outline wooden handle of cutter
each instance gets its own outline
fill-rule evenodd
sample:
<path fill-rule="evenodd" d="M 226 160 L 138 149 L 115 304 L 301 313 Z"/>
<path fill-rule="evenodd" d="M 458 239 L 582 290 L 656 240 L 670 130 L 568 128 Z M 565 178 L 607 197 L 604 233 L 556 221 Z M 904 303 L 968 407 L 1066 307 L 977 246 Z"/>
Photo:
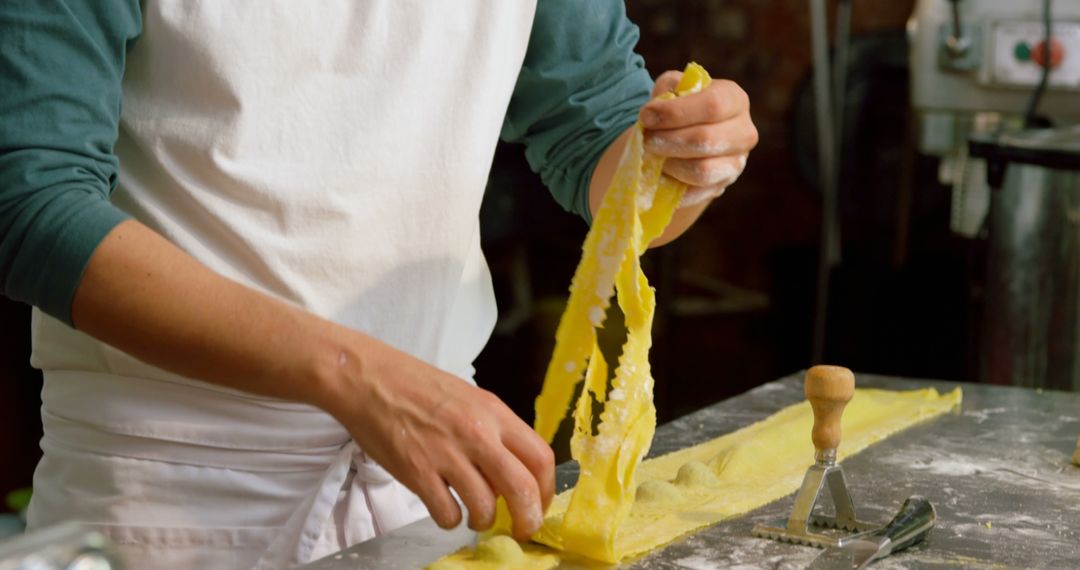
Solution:
<path fill-rule="evenodd" d="M 853 398 L 854 386 L 854 375 L 849 369 L 837 366 L 819 365 L 811 368 L 807 371 L 804 384 L 805 394 L 811 405 L 814 415 L 814 423 L 812 433 L 812 439 L 816 449 L 835 449 L 839 447 L 841 439 L 841 419 L 845 405 Z"/>

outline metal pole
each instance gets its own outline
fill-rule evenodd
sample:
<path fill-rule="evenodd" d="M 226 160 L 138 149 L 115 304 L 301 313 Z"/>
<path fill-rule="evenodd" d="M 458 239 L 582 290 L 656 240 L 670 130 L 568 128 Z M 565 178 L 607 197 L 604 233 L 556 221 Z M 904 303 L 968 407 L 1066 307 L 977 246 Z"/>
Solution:
<path fill-rule="evenodd" d="M 830 65 L 828 53 L 828 35 L 825 0 L 810 0 L 814 84 L 818 141 L 818 154 L 823 195 L 823 216 L 818 268 L 815 313 L 811 358 L 813 363 L 820 363 L 824 354 L 830 273 L 839 260 L 839 242 L 837 232 L 837 220 L 836 152 L 832 106 L 834 101 L 830 87 Z"/>

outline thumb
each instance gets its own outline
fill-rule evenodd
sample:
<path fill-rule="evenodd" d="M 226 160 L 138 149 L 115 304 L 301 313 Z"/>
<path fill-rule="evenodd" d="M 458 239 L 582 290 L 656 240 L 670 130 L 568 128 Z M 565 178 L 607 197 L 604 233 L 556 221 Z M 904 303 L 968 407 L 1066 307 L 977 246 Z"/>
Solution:
<path fill-rule="evenodd" d="M 654 88 L 652 92 L 652 97 L 655 98 L 665 93 L 674 93 L 675 89 L 683 74 L 681 71 L 670 70 L 665 72 L 657 78 Z"/>

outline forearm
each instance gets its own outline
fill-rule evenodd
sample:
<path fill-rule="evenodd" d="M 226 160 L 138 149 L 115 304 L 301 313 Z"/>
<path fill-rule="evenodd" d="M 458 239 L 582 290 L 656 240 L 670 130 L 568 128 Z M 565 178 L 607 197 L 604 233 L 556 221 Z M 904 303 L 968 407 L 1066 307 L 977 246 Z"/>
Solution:
<path fill-rule="evenodd" d="M 594 170 L 589 187 L 589 202 L 591 214 L 594 220 L 603 198 L 610 184 L 633 128 L 633 126 L 613 141 L 603 153 Z M 667 244 L 681 235 L 701 216 L 708 204 L 708 201 L 694 205 L 678 208 L 675 212 L 671 221 L 660 237 L 651 243 L 649 247 L 655 247 Z"/>
<path fill-rule="evenodd" d="M 506 497 L 513 515 L 515 535 L 522 540 L 537 530 L 554 490 L 553 454 L 543 441 L 496 397 L 366 335 L 315 316 L 214 273 L 146 227 L 132 220 L 117 225 L 94 251 L 71 306 L 74 324 L 80 329 L 151 364 L 195 378 L 254 393 L 315 405 L 330 413 L 347 428 L 364 451 L 408 487 L 419 494 L 438 523 L 446 529 L 457 525 L 462 514 L 446 486 L 453 486 L 469 508 L 471 527 L 483 530 L 492 524 L 496 496 Z"/>
<path fill-rule="evenodd" d="M 344 382 L 340 367 L 342 356 L 362 366 L 365 355 L 356 353 L 374 340 L 310 314 L 216 274 L 148 228 L 130 219 L 114 228 L 95 250 L 71 305 L 75 327 L 146 362 L 172 372 L 250 392 L 329 408 L 339 396 Z"/>

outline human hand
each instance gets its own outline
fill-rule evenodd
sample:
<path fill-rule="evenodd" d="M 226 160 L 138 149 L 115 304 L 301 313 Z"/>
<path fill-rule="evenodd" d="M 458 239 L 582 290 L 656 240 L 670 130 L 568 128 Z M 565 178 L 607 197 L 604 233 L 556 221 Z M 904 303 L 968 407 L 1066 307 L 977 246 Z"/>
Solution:
<path fill-rule="evenodd" d="M 647 151 L 666 158 L 663 169 L 665 174 L 688 185 L 680 207 L 697 205 L 718 197 L 739 177 L 745 167 L 749 153 L 758 143 L 758 133 L 751 119 L 749 97 L 736 83 L 726 80 L 714 80 L 700 92 L 671 99 L 657 99 L 661 94 L 673 92 L 683 72 L 667 71 L 658 78 L 653 93 L 654 99 L 642 107 L 640 119 L 645 130 L 645 147 Z"/>
<path fill-rule="evenodd" d="M 348 429 L 363 450 L 409 489 L 417 493 L 440 528 L 454 528 L 461 520 L 461 510 L 449 491 L 452 486 L 469 511 L 469 527 L 477 531 L 489 529 L 494 521 L 497 495 L 504 497 L 512 516 L 514 537 L 523 541 L 538 530 L 554 493 L 554 456 L 548 444 L 494 395 L 371 338 L 363 339 L 371 345 L 359 362 L 345 354 L 338 368 L 345 373 L 353 387 L 327 408 Z"/>

